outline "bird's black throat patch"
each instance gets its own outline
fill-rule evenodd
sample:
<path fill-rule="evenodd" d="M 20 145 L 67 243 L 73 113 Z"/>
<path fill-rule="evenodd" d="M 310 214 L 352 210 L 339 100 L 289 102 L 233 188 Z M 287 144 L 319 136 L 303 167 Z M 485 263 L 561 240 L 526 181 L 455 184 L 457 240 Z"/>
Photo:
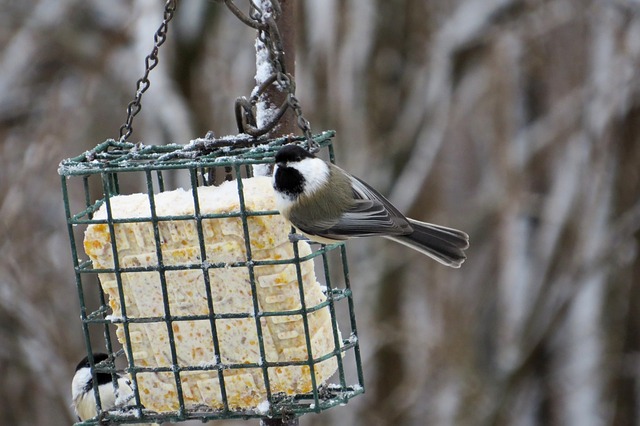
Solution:
<path fill-rule="evenodd" d="M 284 166 L 278 166 L 274 179 L 274 189 L 277 191 L 292 197 L 298 197 L 304 190 L 305 179 L 302 174 L 295 168 Z"/>
<path fill-rule="evenodd" d="M 114 382 L 113 381 L 111 374 L 102 372 L 99 372 L 95 375 L 97 376 L 97 380 L 98 386 L 110 383 Z M 85 385 L 83 389 L 83 390 L 88 391 L 92 389 L 93 387 L 93 378 L 91 378 Z"/>
<path fill-rule="evenodd" d="M 111 374 L 102 372 L 96 373 L 98 385 L 100 385 L 112 382 L 112 378 Z M 97 364 L 108 359 L 108 355 L 104 353 L 94 353 L 94 364 Z M 77 371 L 82 368 L 90 369 L 90 364 L 88 360 L 88 357 L 84 357 L 78 364 L 76 368 L 76 372 Z M 85 385 L 84 389 L 87 390 L 91 389 L 93 386 L 93 376 Z"/>

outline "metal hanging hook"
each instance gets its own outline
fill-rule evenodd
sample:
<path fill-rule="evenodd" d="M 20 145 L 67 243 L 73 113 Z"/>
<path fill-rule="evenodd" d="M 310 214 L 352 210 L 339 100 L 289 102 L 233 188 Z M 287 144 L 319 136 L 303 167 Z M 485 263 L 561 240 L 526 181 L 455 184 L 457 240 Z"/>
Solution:
<path fill-rule="evenodd" d="M 263 10 L 252 0 L 250 4 L 249 15 L 245 14 L 235 5 L 233 0 L 218 0 L 224 3 L 234 15 L 247 25 L 258 30 L 258 38 L 264 45 L 268 54 L 268 60 L 274 73 L 254 90 L 253 96 L 249 99 L 242 97 L 237 99 L 235 105 L 236 120 L 239 132 L 255 136 L 263 135 L 273 130 L 279 123 L 281 119 L 290 107 L 296 117 L 296 124 L 306 138 L 308 147 L 311 152 L 317 152 L 319 148 L 318 144 L 314 141 L 311 130 L 310 122 L 304 117 L 300 103 L 295 94 L 295 78 L 287 72 L 285 65 L 283 43 L 276 20 L 281 13 L 281 7 L 278 0 L 270 0 L 271 8 L 268 12 Z M 286 93 L 285 102 L 277 108 L 274 115 L 261 127 L 257 127 L 254 109 L 260 95 L 272 84 L 278 85 L 279 90 Z"/>

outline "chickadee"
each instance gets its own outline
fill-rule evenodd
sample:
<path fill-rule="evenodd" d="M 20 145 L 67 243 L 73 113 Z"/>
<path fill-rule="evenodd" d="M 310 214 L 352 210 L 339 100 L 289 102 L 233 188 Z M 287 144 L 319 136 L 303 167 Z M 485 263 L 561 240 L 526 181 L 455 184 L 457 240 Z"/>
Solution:
<path fill-rule="evenodd" d="M 80 421 L 84 421 L 93 418 L 97 415 L 97 408 L 93 386 L 93 378 L 88 357 L 84 357 L 77 365 L 72 382 L 72 390 L 73 408 Z M 118 406 L 125 405 L 133 396 L 133 392 L 130 381 L 123 374 L 117 373 L 118 392 L 114 388 L 111 374 L 103 372 L 97 372 L 96 375 L 102 411 L 106 411 L 114 408 Z M 94 365 L 106 360 L 110 357 L 106 353 L 93 353 Z"/>
<path fill-rule="evenodd" d="M 464 251 L 469 245 L 469 236 L 461 231 L 407 218 L 401 213 L 383 196 L 363 181 L 336 166 L 316 157 L 301 147 L 294 145 L 286 145 L 276 153 L 273 177 L 273 186 L 275 190 L 277 207 L 281 214 L 297 229 L 312 240 L 323 243 L 333 243 L 354 237 L 381 236 L 405 245 L 426 255 L 445 265 L 458 269 L 466 258 Z"/>

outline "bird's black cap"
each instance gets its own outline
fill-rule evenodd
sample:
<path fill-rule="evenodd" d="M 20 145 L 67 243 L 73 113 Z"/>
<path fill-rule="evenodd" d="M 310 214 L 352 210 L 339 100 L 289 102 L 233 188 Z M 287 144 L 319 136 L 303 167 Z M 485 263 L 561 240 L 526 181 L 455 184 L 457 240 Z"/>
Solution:
<path fill-rule="evenodd" d="M 281 163 L 298 162 L 304 159 L 309 158 L 315 158 L 315 156 L 303 148 L 297 145 L 287 145 L 283 147 L 276 153 L 275 160 L 276 163 Z"/>
<path fill-rule="evenodd" d="M 94 365 L 105 360 L 109 358 L 108 354 L 104 353 L 94 353 L 93 355 L 94 361 Z M 90 367 L 88 356 L 85 356 L 78 364 L 75 370 L 76 371 L 77 371 L 82 368 L 89 367 Z"/>

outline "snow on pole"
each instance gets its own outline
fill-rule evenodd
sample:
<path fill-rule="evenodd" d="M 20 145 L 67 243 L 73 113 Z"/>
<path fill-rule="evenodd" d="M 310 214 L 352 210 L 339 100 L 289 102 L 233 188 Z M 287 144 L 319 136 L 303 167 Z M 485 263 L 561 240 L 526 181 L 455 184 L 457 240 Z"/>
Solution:
<path fill-rule="evenodd" d="M 275 18 L 282 41 L 284 64 L 284 71 L 295 77 L 295 0 L 279 0 L 281 13 Z M 268 87 L 260 96 L 256 105 L 256 123 L 258 128 L 262 128 L 269 123 L 277 112 L 279 107 L 286 100 L 287 92 L 275 82 Z M 256 57 L 256 72 L 255 76 L 256 88 L 258 88 L 277 72 L 269 56 L 269 51 L 266 45 L 258 36 L 255 43 Z M 283 135 L 295 133 L 297 128 L 294 114 L 288 109 L 268 137 L 277 137 Z M 274 14 L 274 8 L 271 0 L 260 0 L 256 2 L 263 13 L 263 22 Z M 270 168 L 264 165 L 256 165 L 254 169 L 254 176 L 270 175 Z"/>

